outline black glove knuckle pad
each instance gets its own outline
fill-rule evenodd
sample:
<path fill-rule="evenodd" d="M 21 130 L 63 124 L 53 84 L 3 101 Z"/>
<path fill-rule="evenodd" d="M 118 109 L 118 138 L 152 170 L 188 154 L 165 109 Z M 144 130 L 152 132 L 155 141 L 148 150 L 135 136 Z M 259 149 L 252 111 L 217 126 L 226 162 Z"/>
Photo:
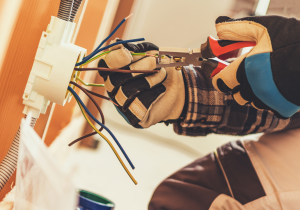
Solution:
<path fill-rule="evenodd" d="M 132 102 L 139 93 L 146 89 L 148 89 L 151 87 L 145 78 L 141 78 L 127 83 L 122 86 L 122 89 L 123 93 L 127 98 L 127 99 L 125 103 L 122 108 L 123 111 L 127 110 L 127 109 Z"/>

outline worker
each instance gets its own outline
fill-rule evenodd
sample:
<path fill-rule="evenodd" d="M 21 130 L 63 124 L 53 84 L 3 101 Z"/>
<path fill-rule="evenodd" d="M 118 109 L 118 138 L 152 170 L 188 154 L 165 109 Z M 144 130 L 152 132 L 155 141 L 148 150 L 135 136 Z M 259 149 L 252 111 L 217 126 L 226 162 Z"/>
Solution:
<path fill-rule="evenodd" d="M 219 38 L 224 40 L 241 41 L 255 41 L 256 45 L 250 52 L 235 59 L 231 64 L 215 75 L 212 79 L 202 67 L 185 67 L 181 70 L 177 70 L 173 67 L 162 68 L 156 73 L 148 74 L 134 73 L 130 74 L 99 72 L 104 79 L 106 89 L 110 97 L 118 104 L 117 110 L 129 124 L 137 128 L 146 128 L 157 123 L 173 124 L 174 130 L 178 135 L 195 136 L 204 136 L 212 133 L 232 135 L 244 135 L 258 133 L 264 133 L 251 136 L 246 136 L 237 141 L 228 143 L 218 148 L 213 152 L 195 161 L 176 172 L 161 183 L 154 192 L 148 207 L 149 210 L 216 210 L 293 209 L 299 209 L 300 205 L 300 112 L 298 112 L 300 104 L 300 70 L 300 20 L 275 16 L 249 17 L 235 20 L 223 16 L 216 19 L 216 29 Z M 138 44 L 120 44 L 113 47 L 108 55 L 97 63 L 99 67 L 117 68 L 135 70 L 151 70 L 156 69 L 156 63 L 154 55 L 158 54 L 159 48 L 153 44 L 145 42 Z M 147 54 L 132 57 L 129 51 Z"/>

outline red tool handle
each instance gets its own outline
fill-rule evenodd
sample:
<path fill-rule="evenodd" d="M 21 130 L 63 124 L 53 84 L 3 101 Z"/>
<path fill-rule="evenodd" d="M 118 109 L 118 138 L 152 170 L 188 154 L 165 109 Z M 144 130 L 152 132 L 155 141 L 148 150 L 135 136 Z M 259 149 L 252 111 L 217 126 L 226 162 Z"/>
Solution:
<path fill-rule="evenodd" d="M 217 74 L 226 67 L 229 65 L 224 63 L 219 62 L 218 65 L 213 71 L 210 76 L 210 78 L 211 78 Z"/>
<path fill-rule="evenodd" d="M 219 60 L 211 59 L 207 59 L 209 60 L 205 60 L 202 62 L 201 69 L 206 72 L 207 75 L 211 78 L 217 74 L 227 66 L 229 65 L 229 63 Z"/>
<path fill-rule="evenodd" d="M 207 40 L 208 41 L 201 45 L 201 51 L 203 58 L 212 58 L 217 57 L 224 54 L 241 48 L 255 46 L 256 44 L 256 42 L 246 41 L 239 41 L 223 40 L 219 40 L 212 38 L 214 37 L 209 36 Z"/>

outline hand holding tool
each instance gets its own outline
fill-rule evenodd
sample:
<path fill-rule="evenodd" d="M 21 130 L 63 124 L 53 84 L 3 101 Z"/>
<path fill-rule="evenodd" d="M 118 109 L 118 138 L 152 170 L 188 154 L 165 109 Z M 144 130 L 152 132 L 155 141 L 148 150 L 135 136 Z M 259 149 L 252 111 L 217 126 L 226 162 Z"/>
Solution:
<path fill-rule="evenodd" d="M 256 42 L 256 44 L 250 52 L 239 57 L 228 66 L 214 76 L 212 81 L 215 88 L 223 92 L 231 91 L 236 102 L 242 105 L 250 103 L 257 109 L 265 109 L 273 111 L 276 116 L 280 118 L 289 118 L 300 109 L 300 85 L 299 81 L 300 75 L 300 61 L 299 57 L 300 53 L 300 21 L 294 18 L 288 18 L 277 16 L 269 16 L 249 17 L 238 19 L 232 19 L 222 16 L 216 20 L 216 27 L 219 38 L 228 40 L 241 41 Z"/>
<path fill-rule="evenodd" d="M 191 50 L 187 48 L 180 48 L 160 47 L 158 56 L 156 57 L 157 61 L 156 67 L 174 67 L 178 70 L 182 69 L 183 66 L 187 66 L 191 65 L 196 66 L 201 66 L 203 71 L 205 71 L 208 75 L 208 76 L 212 77 L 218 73 L 227 66 L 230 64 L 217 58 L 217 57 L 240 48 L 253 46 L 257 43 L 253 42 L 244 42 L 224 40 L 217 40 L 210 36 L 209 36 L 204 44 L 201 45 L 201 48 L 198 48 Z"/>
<path fill-rule="evenodd" d="M 185 101 L 185 90 L 183 78 L 181 71 L 176 71 L 174 67 L 157 68 L 155 56 L 158 54 L 158 46 L 148 42 L 144 42 L 136 45 L 127 43 L 123 44 L 119 44 L 110 49 L 110 53 L 106 54 L 104 58 L 99 61 L 98 67 L 103 67 L 111 69 L 120 69 L 133 71 L 133 73 L 124 74 L 124 73 L 105 72 L 99 71 L 100 76 L 104 77 L 105 87 L 111 99 L 119 105 L 116 107 L 119 112 L 128 123 L 137 128 L 146 128 L 159 122 L 170 122 L 170 120 L 176 120 L 181 116 Z M 159 69 L 158 73 L 136 73 L 132 70 L 142 70 L 146 71 Z"/>

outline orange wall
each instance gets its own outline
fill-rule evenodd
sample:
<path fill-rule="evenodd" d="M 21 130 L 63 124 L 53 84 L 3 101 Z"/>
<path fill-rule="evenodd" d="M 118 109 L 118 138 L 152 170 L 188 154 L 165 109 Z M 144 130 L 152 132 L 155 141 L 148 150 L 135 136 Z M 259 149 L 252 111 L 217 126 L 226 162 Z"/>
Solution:
<path fill-rule="evenodd" d="M 50 15 L 57 15 L 60 0 L 23 0 L 23 3 L 19 12 L 19 16 L 16 22 L 15 28 L 13 32 L 3 64 L 0 70 L 0 146 L 0 161 L 1 163 L 8 150 L 18 129 L 21 120 L 24 116 L 22 113 L 24 106 L 22 103 L 22 97 L 24 90 L 34 59 L 42 31 L 46 29 L 47 25 L 50 21 Z M 40 117 L 37 122 L 35 129 L 40 136 L 42 136 L 48 117 L 50 109 L 49 108 L 47 114 Z M 0 201 L 3 197 L 10 189 L 10 185 L 13 180 L 12 178 L 0 192 Z"/>

